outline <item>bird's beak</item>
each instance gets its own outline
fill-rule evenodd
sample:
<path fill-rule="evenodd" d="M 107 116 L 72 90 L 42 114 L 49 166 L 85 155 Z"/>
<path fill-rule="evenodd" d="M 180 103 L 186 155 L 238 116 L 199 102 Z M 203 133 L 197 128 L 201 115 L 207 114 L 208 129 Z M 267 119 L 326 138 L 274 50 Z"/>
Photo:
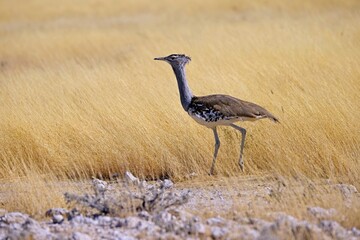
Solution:
<path fill-rule="evenodd" d="M 165 57 L 156 57 L 158 58 L 154 58 L 154 60 L 160 60 L 165 61 Z"/>

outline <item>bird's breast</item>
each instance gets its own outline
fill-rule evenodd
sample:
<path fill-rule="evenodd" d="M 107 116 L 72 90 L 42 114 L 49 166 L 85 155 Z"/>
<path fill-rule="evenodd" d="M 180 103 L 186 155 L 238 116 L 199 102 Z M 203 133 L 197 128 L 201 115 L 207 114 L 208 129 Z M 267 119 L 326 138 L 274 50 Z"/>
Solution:
<path fill-rule="evenodd" d="M 221 112 L 211 108 L 201 107 L 197 106 L 199 107 L 189 107 L 188 112 L 189 115 L 198 123 L 207 127 L 212 128 L 218 125 L 227 125 L 231 123 L 236 121 L 236 119 L 231 119 L 222 114 Z"/>

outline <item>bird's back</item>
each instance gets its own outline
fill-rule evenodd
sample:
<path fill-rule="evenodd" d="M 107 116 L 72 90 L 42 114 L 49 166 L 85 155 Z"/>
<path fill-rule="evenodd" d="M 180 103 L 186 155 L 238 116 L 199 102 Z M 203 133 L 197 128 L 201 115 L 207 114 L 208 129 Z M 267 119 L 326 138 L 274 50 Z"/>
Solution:
<path fill-rule="evenodd" d="M 225 121 L 227 120 L 231 121 L 236 119 L 242 121 L 246 120 L 250 120 L 250 121 L 264 118 L 268 118 L 276 122 L 278 122 L 277 118 L 268 111 L 262 107 L 254 103 L 244 101 L 228 95 L 217 94 L 213 95 L 202 96 L 198 97 L 194 96 L 189 107 L 189 114 L 193 115 L 196 114 L 202 117 L 210 116 L 210 120 L 212 119 L 216 121 L 221 120 Z"/>

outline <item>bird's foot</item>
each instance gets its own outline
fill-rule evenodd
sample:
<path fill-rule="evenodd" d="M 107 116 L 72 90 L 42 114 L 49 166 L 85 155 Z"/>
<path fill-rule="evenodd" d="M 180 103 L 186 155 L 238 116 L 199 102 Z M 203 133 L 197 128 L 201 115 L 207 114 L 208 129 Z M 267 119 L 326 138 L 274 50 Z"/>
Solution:
<path fill-rule="evenodd" d="M 243 173 L 244 171 L 244 162 L 242 156 L 239 161 L 239 165 L 241 170 L 242 170 Z"/>
<path fill-rule="evenodd" d="M 214 168 L 213 166 L 210 170 L 211 171 L 207 174 L 210 176 L 213 176 L 214 174 Z"/>

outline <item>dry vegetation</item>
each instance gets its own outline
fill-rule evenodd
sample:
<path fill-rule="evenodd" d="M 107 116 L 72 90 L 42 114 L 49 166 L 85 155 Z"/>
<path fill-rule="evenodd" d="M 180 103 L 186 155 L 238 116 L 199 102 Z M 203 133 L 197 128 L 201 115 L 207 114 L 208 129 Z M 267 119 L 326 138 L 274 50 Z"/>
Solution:
<path fill-rule="evenodd" d="M 281 120 L 281 124 L 275 125 L 268 121 L 240 124 L 249 130 L 245 151 L 246 175 L 263 176 L 270 173 L 312 179 L 329 178 L 336 182 L 345 182 L 360 187 L 360 108 L 360 5 L 358 1 L 249 1 L 173 1 L 100 1 L 92 0 L 52 2 L 40 0 L 24 1 L 0 1 L 0 165 L 1 193 L 4 197 L 1 202 L 3 208 L 26 211 L 33 214 L 42 213 L 52 204 L 63 204 L 62 195 L 64 188 L 76 188 L 76 184 L 68 180 L 87 179 L 93 175 L 105 177 L 128 170 L 136 175 L 154 179 L 167 176 L 179 181 L 192 172 L 202 177 L 209 169 L 213 152 L 213 137 L 211 131 L 196 124 L 181 108 L 174 76 L 169 66 L 153 61 L 153 57 L 176 53 L 187 53 L 194 59 L 186 69 L 194 94 L 225 93 L 263 105 Z M 240 136 L 233 129 L 221 128 L 219 134 L 222 141 L 216 168 L 218 176 L 242 176 L 237 164 Z M 281 202 L 282 207 L 287 203 L 305 205 L 311 200 Z M 7 182 L 13 182 L 17 187 L 9 192 Z M 48 182 L 62 180 L 64 185 L 52 185 Z"/>

